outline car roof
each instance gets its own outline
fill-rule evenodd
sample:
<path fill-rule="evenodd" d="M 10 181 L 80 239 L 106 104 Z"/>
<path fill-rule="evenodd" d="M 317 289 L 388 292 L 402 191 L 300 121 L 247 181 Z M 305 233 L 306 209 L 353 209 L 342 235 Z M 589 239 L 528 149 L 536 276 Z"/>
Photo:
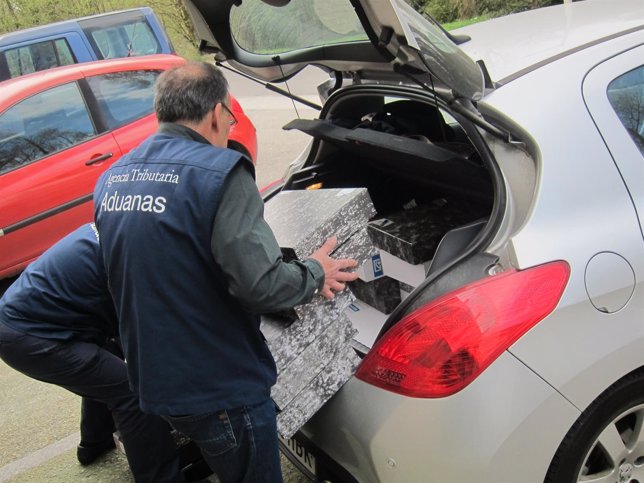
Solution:
<path fill-rule="evenodd" d="M 459 46 L 474 60 L 483 60 L 493 81 L 497 81 L 503 84 L 546 63 L 602 41 L 637 30 L 644 29 L 644 0 L 585 0 L 537 9 L 498 18 L 456 29 L 451 33 L 468 35 L 472 39 Z"/>
<path fill-rule="evenodd" d="M 98 14 L 55 22 L 49 24 L 41 25 L 6 33 L 0 35 L 0 47 L 9 46 L 34 39 L 34 32 L 38 32 L 38 37 L 45 37 L 49 35 L 53 35 L 79 28 L 79 22 L 114 15 L 120 15 L 130 13 L 140 13 L 146 15 L 150 15 L 152 11 L 148 6 L 139 8 L 115 11 Z"/>
<path fill-rule="evenodd" d="M 85 77 L 113 72 L 137 70 L 165 70 L 171 67 L 184 64 L 186 60 L 179 56 L 167 54 L 150 55 L 97 61 L 74 64 L 45 70 L 10 79 L 0 83 L 0 109 L 4 109 L 30 94 L 38 92 L 50 87 Z"/>

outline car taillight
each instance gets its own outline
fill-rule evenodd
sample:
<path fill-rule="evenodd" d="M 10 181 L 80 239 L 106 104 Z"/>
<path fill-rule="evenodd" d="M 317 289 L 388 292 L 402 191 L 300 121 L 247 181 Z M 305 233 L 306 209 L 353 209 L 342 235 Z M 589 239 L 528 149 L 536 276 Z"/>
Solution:
<path fill-rule="evenodd" d="M 390 391 L 412 397 L 429 398 L 446 397 L 459 391 L 469 384 L 505 350 L 527 331 L 553 311 L 560 299 L 569 277 L 570 269 L 566 262 L 558 261 L 520 271 L 513 270 L 483 279 L 446 294 L 408 315 L 394 326 L 377 342 L 358 368 L 356 377 L 368 383 Z"/>

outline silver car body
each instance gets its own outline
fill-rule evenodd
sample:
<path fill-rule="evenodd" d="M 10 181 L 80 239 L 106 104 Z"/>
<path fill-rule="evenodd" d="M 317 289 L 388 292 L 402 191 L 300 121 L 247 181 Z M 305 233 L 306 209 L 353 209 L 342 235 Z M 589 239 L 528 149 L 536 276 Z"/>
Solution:
<path fill-rule="evenodd" d="M 632 372 L 644 368 L 644 231 L 644 158 L 608 100 L 607 86 L 618 77 L 642 65 L 644 57 L 644 2 L 640 0 L 587 0 L 517 14 L 465 27 L 451 33 L 472 38 L 458 46 L 474 61 L 483 60 L 491 79 L 481 97 L 475 88 L 477 77 L 468 65 L 466 87 L 459 86 L 456 76 L 422 59 L 441 57 L 435 48 L 446 40 L 433 31 L 436 41 L 426 53 L 397 21 L 408 15 L 421 32 L 420 21 L 403 8 L 399 0 L 352 0 L 351 5 L 368 19 L 377 38 L 387 40 L 387 25 L 396 41 L 387 43 L 392 61 L 432 73 L 450 107 L 466 99 L 460 112 L 476 124 L 499 169 L 504 200 L 496 200 L 503 211 L 490 241 L 481 251 L 498 259 L 495 270 L 524 269 L 563 259 L 570 268 L 570 278 L 555 310 L 500 354 L 472 383 L 450 396 L 430 399 L 409 397 L 384 390 L 354 377 L 301 429 L 302 440 L 318 457 L 317 465 L 336 464 L 358 482 L 525 483 L 542 482 L 552 467 L 563 441 L 570 447 L 570 432 L 597 400 Z M 307 51 L 284 54 L 278 67 L 267 55 L 250 58 L 214 30 L 221 5 L 203 0 L 186 0 L 203 43 L 235 65 L 263 80 L 280 80 L 305 66 Z M 591 439 L 615 460 L 612 469 L 593 481 L 644 481 L 644 404 L 634 406 L 636 442 L 631 448 L 614 428 L 619 415 L 610 415 Z M 359 87 L 373 83 L 381 92 L 386 86 L 407 85 L 417 89 L 413 96 L 431 96 L 414 84 L 361 44 L 345 49 L 346 57 L 322 59 L 318 63 L 332 71 L 352 71 Z M 342 103 L 342 89 L 327 98 L 321 115 L 333 114 L 333 103 Z M 290 169 L 289 176 L 307 161 L 305 153 Z M 450 44 L 445 61 L 457 59 Z M 578 481 L 586 481 L 584 471 L 574 470 Z M 366 56 L 362 65 L 353 54 Z"/>
<path fill-rule="evenodd" d="M 478 105 L 483 114 L 503 124 L 518 124 L 530 139 L 524 156 L 489 135 L 488 140 L 507 181 L 508 195 L 504 225 L 489 249 L 511 265 L 521 269 L 563 258 L 571 265 L 571 278 L 556 311 L 527 333 L 464 390 L 447 398 L 427 400 L 403 397 L 354 379 L 303 429 L 306 436 L 350 472 L 359 481 L 403 482 L 524 483 L 542 481 L 561 441 L 582 411 L 616 380 L 644 364 L 644 246 L 637 208 L 644 214 L 644 159 L 622 126 L 606 97 L 606 85 L 615 77 L 641 64 L 644 57 L 644 4 L 631 1 L 629 15 L 620 16 L 618 2 L 591 2 L 578 24 L 564 6 L 520 14 L 455 31 L 473 36 L 462 48 L 476 60 L 484 59 L 494 79 L 509 77 L 522 69 L 529 70 L 486 96 Z M 623 30 L 626 24 L 636 31 L 587 47 L 587 43 Z M 533 65 L 573 49 L 577 50 L 537 68 Z M 641 7 L 639 17 L 630 16 L 636 3 Z M 602 21 L 588 27 L 594 18 Z"/>

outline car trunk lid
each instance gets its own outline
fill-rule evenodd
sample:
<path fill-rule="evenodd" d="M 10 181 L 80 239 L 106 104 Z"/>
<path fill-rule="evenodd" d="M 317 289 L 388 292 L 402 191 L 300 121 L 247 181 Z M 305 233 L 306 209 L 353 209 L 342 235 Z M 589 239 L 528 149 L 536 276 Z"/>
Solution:
<path fill-rule="evenodd" d="M 451 96 L 476 101 L 482 97 L 484 86 L 484 78 L 480 68 L 455 44 L 439 24 L 419 14 L 403 0 L 223 0 L 216 2 L 208 0 L 184 0 L 192 19 L 202 51 L 215 53 L 218 60 L 227 61 L 237 69 L 262 81 L 269 82 L 284 81 L 311 63 L 331 71 L 348 72 L 359 77 L 365 73 L 374 76 L 402 72 L 421 75 L 431 74 L 434 85 L 451 91 Z"/>

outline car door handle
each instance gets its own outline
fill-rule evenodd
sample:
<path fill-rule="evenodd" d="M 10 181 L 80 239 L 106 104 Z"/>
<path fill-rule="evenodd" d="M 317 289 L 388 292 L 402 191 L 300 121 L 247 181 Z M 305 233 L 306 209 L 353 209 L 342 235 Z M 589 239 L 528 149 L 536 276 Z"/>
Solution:
<path fill-rule="evenodd" d="M 89 160 L 84 163 L 88 166 L 92 165 L 110 158 L 114 155 L 110 152 L 102 155 L 100 155 Z"/>

